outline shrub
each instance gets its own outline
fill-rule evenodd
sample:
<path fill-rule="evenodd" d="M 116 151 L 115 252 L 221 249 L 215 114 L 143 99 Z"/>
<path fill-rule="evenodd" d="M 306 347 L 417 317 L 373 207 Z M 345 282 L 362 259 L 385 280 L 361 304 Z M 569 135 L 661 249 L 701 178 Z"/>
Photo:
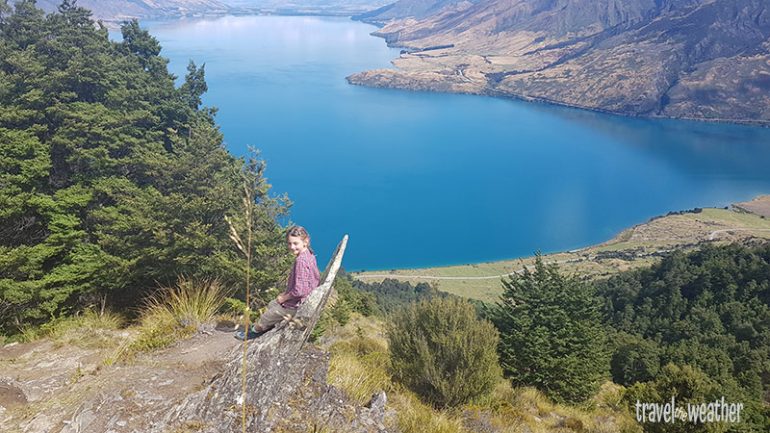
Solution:
<path fill-rule="evenodd" d="M 636 383 L 627 390 L 624 398 L 633 414 L 636 402 L 648 402 L 665 404 L 674 398 L 677 408 L 684 408 L 687 403 L 699 404 L 712 402 L 724 395 L 724 390 L 720 388 L 719 384 L 696 367 L 685 365 L 681 366 L 669 363 L 661 369 L 660 373 L 653 381 Z M 725 423 L 697 423 L 687 422 L 665 423 L 649 423 L 644 423 L 644 431 L 650 433 L 703 433 L 724 431 Z M 731 396 L 726 396 L 727 402 L 735 402 Z"/>
<path fill-rule="evenodd" d="M 625 386 L 629 386 L 637 382 L 643 382 L 651 380 L 656 377 L 660 369 L 660 348 L 655 342 L 633 335 L 626 335 L 619 333 L 621 341 L 617 346 L 612 355 L 610 363 L 612 378 L 614 382 Z"/>
<path fill-rule="evenodd" d="M 498 333 L 490 322 L 478 319 L 474 307 L 467 302 L 457 299 L 435 298 L 410 305 L 390 316 L 386 331 L 390 347 L 393 374 L 397 379 L 429 403 L 437 407 L 448 407 L 463 404 L 492 390 L 501 373 L 495 350 L 498 342 Z"/>

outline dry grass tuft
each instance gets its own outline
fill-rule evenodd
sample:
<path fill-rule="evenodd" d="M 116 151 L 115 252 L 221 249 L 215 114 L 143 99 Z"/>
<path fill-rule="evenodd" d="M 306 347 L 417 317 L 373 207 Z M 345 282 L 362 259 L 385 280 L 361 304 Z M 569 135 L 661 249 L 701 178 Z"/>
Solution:
<path fill-rule="evenodd" d="M 174 287 L 162 289 L 147 298 L 141 311 L 138 330 L 136 338 L 121 345 L 116 351 L 112 358 L 104 362 L 110 364 L 120 359 L 130 359 L 138 353 L 145 352 L 166 347 L 178 340 L 189 337 L 202 325 L 213 321 L 224 304 L 229 292 L 216 280 L 196 280 L 180 277 L 177 283 Z"/>
<path fill-rule="evenodd" d="M 173 322 L 182 327 L 197 327 L 205 323 L 211 322 L 224 304 L 229 292 L 216 280 L 203 280 L 197 281 L 180 276 L 175 287 L 163 289 L 145 299 L 142 311 L 142 326 L 156 321 L 167 322 Z"/>
<path fill-rule="evenodd" d="M 435 410 L 430 406 L 421 402 L 415 395 L 408 391 L 402 390 L 401 392 L 393 393 L 389 402 L 397 414 L 397 421 L 398 429 L 404 433 L 458 433 L 467 431 L 462 427 L 462 421 L 459 417 L 453 416 L 452 412 Z"/>

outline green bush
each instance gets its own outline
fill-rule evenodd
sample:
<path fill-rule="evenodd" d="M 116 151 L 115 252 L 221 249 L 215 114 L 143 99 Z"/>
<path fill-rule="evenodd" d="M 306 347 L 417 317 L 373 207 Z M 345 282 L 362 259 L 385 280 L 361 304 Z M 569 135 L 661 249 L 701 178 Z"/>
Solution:
<path fill-rule="evenodd" d="M 496 352 L 498 333 L 490 322 L 478 319 L 474 307 L 465 301 L 457 299 L 435 298 L 413 304 L 392 314 L 386 328 L 394 377 L 429 403 L 437 407 L 449 407 L 463 404 L 492 390 L 501 374 Z"/>
<path fill-rule="evenodd" d="M 724 395 L 724 390 L 720 388 L 719 384 L 710 378 L 698 368 L 687 365 L 680 366 L 673 364 L 668 364 L 661 369 L 655 380 L 643 383 L 639 382 L 627 389 L 624 398 L 633 414 L 640 417 L 642 413 L 636 414 L 635 406 L 637 402 L 666 404 L 674 397 L 677 408 L 685 408 L 687 403 L 697 404 L 713 402 Z M 679 420 L 673 423 L 663 423 L 645 422 L 643 425 L 645 433 L 713 433 L 725 431 L 726 424 L 720 422 L 700 423 Z M 735 403 L 736 399 L 728 394 L 726 398 L 728 403 Z"/>
<path fill-rule="evenodd" d="M 635 383 L 651 380 L 656 377 L 660 369 L 660 351 L 659 347 L 655 342 L 630 334 L 619 333 L 616 337 L 619 340 L 613 352 L 610 363 L 612 378 L 614 382 L 625 386 L 629 386 Z"/>
<path fill-rule="evenodd" d="M 562 276 L 556 264 L 544 264 L 539 254 L 533 272 L 528 270 L 503 282 L 505 288 L 499 302 L 488 311 L 488 316 L 500 332 L 499 354 L 502 367 L 514 386 L 534 386 L 556 402 L 580 402 L 594 395 L 609 371 L 609 354 L 606 335 L 599 312 L 600 300 L 595 296 L 593 287 L 573 276 Z"/>

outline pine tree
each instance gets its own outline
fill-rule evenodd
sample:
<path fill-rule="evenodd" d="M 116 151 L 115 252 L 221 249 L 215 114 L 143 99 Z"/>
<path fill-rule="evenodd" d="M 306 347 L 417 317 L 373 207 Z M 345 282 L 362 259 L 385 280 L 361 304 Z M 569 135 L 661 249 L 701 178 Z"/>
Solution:
<path fill-rule="evenodd" d="M 608 357 L 606 335 L 601 323 L 599 300 L 595 297 L 593 288 L 574 276 L 568 277 L 561 275 L 556 264 L 544 264 L 540 255 L 537 255 L 534 272 L 528 270 L 503 281 L 504 291 L 496 305 L 487 312 L 488 316 L 500 332 L 500 343 L 498 347 L 502 369 L 514 386 L 534 386 L 556 401 L 578 402 L 586 399 L 595 393 L 601 381 L 608 373 Z"/>

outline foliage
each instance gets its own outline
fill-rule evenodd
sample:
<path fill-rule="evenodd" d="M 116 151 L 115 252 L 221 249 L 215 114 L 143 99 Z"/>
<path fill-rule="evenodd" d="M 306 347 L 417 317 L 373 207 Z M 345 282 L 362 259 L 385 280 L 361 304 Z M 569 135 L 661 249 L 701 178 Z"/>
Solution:
<path fill-rule="evenodd" d="M 637 383 L 626 391 L 624 398 L 631 408 L 638 402 L 649 402 L 662 403 L 667 402 L 674 398 L 677 407 L 684 408 L 687 403 L 697 404 L 713 402 L 724 395 L 718 384 L 697 368 L 689 366 L 678 366 L 674 364 L 667 364 L 653 381 L 642 383 Z M 644 423 L 645 431 L 653 433 L 664 432 L 669 433 L 725 432 L 725 423 L 696 423 L 680 421 L 674 423 Z"/>
<path fill-rule="evenodd" d="M 503 281 L 504 291 L 499 302 L 488 311 L 488 316 L 500 332 L 499 354 L 503 370 L 514 386 L 533 386 L 558 402 L 579 402 L 587 399 L 596 392 L 609 367 L 606 345 L 606 337 L 599 312 L 600 303 L 592 287 L 574 276 L 568 277 L 561 275 L 556 264 L 544 264 L 539 254 L 536 259 L 534 271 L 525 270 L 522 274 L 515 274 Z"/>
<path fill-rule="evenodd" d="M 518 432 L 527 431 L 537 433 L 555 432 L 636 433 L 642 432 L 640 426 L 628 413 L 625 403 L 620 404 L 623 388 L 606 381 L 597 397 L 595 404 L 576 407 L 555 404 L 535 388 L 513 388 L 507 380 L 499 376 L 493 390 L 460 407 L 439 409 L 425 403 L 415 394 L 393 379 L 390 374 L 387 342 L 382 338 L 384 322 L 377 316 L 367 317 L 353 314 L 349 323 L 330 332 L 326 341 L 330 343 L 329 383 L 342 389 L 357 402 L 366 403 L 374 393 L 383 390 L 387 392 L 388 406 L 394 413 L 394 417 L 386 416 L 385 426 L 405 433 L 490 431 L 507 432 Z"/>
<path fill-rule="evenodd" d="M 386 278 L 381 282 L 377 282 L 367 283 L 360 280 L 351 280 L 352 286 L 360 291 L 373 294 L 376 303 L 379 310 L 386 313 L 395 311 L 411 303 L 436 297 L 447 297 L 452 296 L 447 293 L 438 291 L 437 288 L 427 283 L 419 283 L 415 285 L 395 279 Z"/>
<path fill-rule="evenodd" d="M 310 337 L 311 341 L 315 341 L 330 330 L 337 327 L 346 325 L 350 319 L 352 314 L 356 313 L 365 317 L 380 314 L 379 308 L 373 293 L 360 290 L 353 286 L 354 279 L 341 268 L 336 275 L 333 287 L 333 295 L 330 299 Z"/>
<path fill-rule="evenodd" d="M 614 382 L 625 386 L 629 386 L 637 382 L 642 382 L 654 379 L 657 376 L 660 369 L 660 351 L 658 345 L 653 341 L 648 340 L 635 335 L 629 335 L 621 332 L 614 336 L 615 346 L 610 363 L 610 370 Z"/>
<path fill-rule="evenodd" d="M 214 119 L 215 109 L 201 108 L 201 96 L 206 89 L 204 68 L 191 63 L 184 84 L 176 88 L 157 40 L 133 21 L 122 25 L 123 41 L 110 42 L 106 28 L 94 24 L 88 11 L 65 1 L 56 13 L 46 15 L 29 0 L 18 1 L 12 10 L 0 9 L 0 333 L 15 334 L 25 325 L 37 325 L 78 311 L 105 297 L 114 310 L 137 306 L 142 297 L 156 288 L 173 284 L 178 275 L 217 278 L 226 286 L 241 287 L 246 270 L 230 240 L 224 215 L 239 215 L 242 194 L 240 173 L 246 163 L 227 153 Z M 289 266 L 277 218 L 287 211 L 286 197 L 270 198 L 261 168 L 257 174 L 261 194 L 254 197 L 253 288 L 257 292 L 276 285 Z"/>
<path fill-rule="evenodd" d="M 498 335 L 491 323 L 478 319 L 474 307 L 465 301 L 447 298 L 436 298 L 415 303 L 392 314 L 388 321 L 387 334 L 394 377 L 435 407 L 450 407 L 460 405 L 491 391 L 500 376 L 500 369 L 495 351 L 498 341 Z"/>
<path fill-rule="evenodd" d="M 670 364 L 700 372 L 718 385 L 721 396 L 746 403 L 748 419 L 743 428 L 766 431 L 770 428 L 770 410 L 764 402 L 770 393 L 770 273 L 770 244 L 751 247 L 738 245 L 706 246 L 692 253 L 674 252 L 653 267 L 619 274 L 599 283 L 600 294 L 606 299 L 605 312 L 607 324 L 625 336 L 613 350 L 613 380 L 628 385 L 645 383 L 655 388 L 662 377 L 664 366 Z M 663 393 L 661 397 L 666 400 L 671 395 Z"/>

